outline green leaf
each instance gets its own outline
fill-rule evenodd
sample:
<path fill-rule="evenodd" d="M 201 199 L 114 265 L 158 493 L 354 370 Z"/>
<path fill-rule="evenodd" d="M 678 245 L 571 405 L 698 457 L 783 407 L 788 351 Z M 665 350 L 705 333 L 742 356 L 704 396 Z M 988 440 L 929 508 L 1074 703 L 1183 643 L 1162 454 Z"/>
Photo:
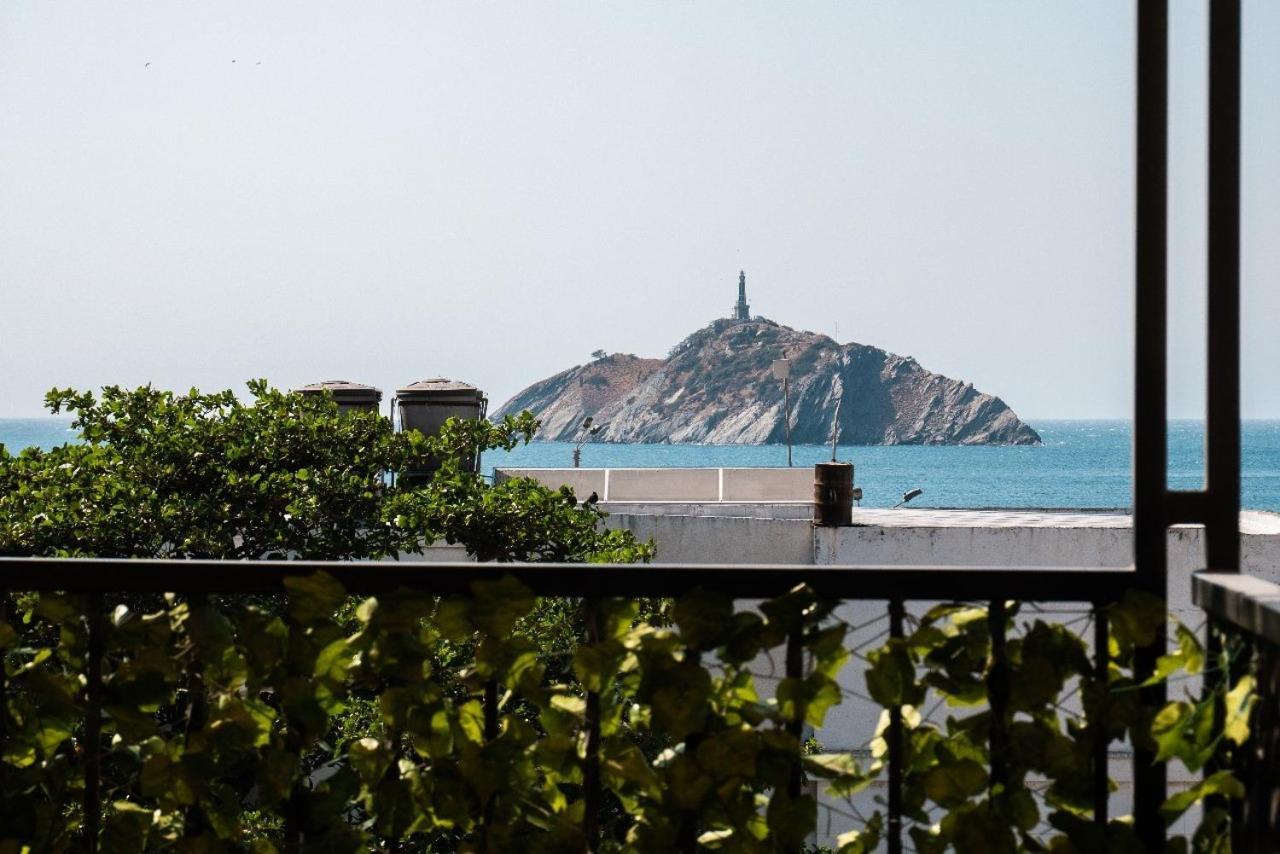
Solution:
<path fill-rule="evenodd" d="M 836 843 L 839 854 L 870 854 L 878 849 L 883 831 L 883 815 L 877 811 L 868 819 L 862 827 L 841 834 L 836 837 Z"/>
<path fill-rule="evenodd" d="M 477 701 L 469 701 L 457 707 L 457 722 L 465 737 L 473 743 L 484 743 L 484 712 L 481 703 Z"/>
<path fill-rule="evenodd" d="M 617 644 L 582 645 L 575 651 L 573 659 L 573 672 L 586 691 L 601 692 L 610 684 L 625 651 Z"/>
<path fill-rule="evenodd" d="M 893 639 L 882 648 L 870 652 L 867 657 L 870 665 L 865 677 L 869 694 L 877 702 L 886 707 L 905 705 L 919 706 L 926 693 L 916 680 L 915 667 L 908 651 L 906 642 L 902 639 Z"/>
<path fill-rule="evenodd" d="M 672 616 L 687 644 L 694 649 L 711 649 L 721 644 L 731 626 L 734 612 L 734 604 L 732 598 L 723 592 L 697 588 L 687 593 L 677 600 L 672 611 Z"/>
<path fill-rule="evenodd" d="M 343 637 L 326 645 L 319 653 L 316 658 L 314 668 L 314 676 L 340 682 L 344 681 L 353 656 L 348 639 Z"/>
<path fill-rule="evenodd" d="M 957 807 L 971 797 L 984 791 L 987 785 L 988 776 L 986 768 L 978 762 L 971 759 L 941 760 L 926 772 L 923 779 L 924 791 L 929 798 L 945 808 Z"/>
<path fill-rule="evenodd" d="M 1192 787 L 1169 798 L 1162 804 L 1160 810 L 1167 823 L 1174 821 L 1195 804 L 1212 795 L 1221 795 L 1228 798 L 1239 799 L 1245 797 L 1245 788 L 1233 775 L 1230 771 L 1221 771 L 1211 775 Z"/>
<path fill-rule="evenodd" d="M 292 576 L 285 578 L 284 583 L 288 596 L 289 610 L 293 619 L 302 625 L 310 625 L 328 618 L 335 612 L 345 599 L 347 595 L 343 586 L 327 573 L 318 572 L 308 576 Z"/>
<path fill-rule="evenodd" d="M 774 838 L 778 847 L 784 850 L 799 850 L 817 823 L 817 804 L 813 797 L 805 795 L 792 799 L 783 788 L 776 789 L 769 801 L 766 814 L 770 836 Z"/>
<path fill-rule="evenodd" d="M 391 764 L 393 757 L 386 745 L 376 738 L 365 737 L 352 742 L 347 749 L 347 756 L 353 769 L 368 783 L 373 783 L 381 779 Z"/>
<path fill-rule="evenodd" d="M 1168 617 L 1165 603 L 1161 598 L 1145 592 L 1134 589 L 1126 591 L 1121 601 L 1111 606 L 1109 610 L 1109 624 L 1112 633 L 1125 648 L 1148 645 L 1154 642 L 1165 627 Z"/>
<path fill-rule="evenodd" d="M 1223 725 L 1223 737 L 1237 745 L 1244 745 L 1250 736 L 1250 717 L 1252 710 L 1258 699 L 1256 692 L 1256 679 L 1249 674 L 1240 678 L 1234 688 L 1227 692 L 1225 699 L 1225 719 Z"/>
<path fill-rule="evenodd" d="M 831 781 L 826 792 L 837 797 L 850 797 L 869 786 L 878 777 L 878 771 L 863 771 L 851 754 L 812 754 L 804 757 L 803 762 L 805 769 L 814 776 Z"/>
<path fill-rule="evenodd" d="M 503 637 L 510 633 L 517 620 L 530 611 L 534 603 L 534 598 L 528 587 L 510 575 L 495 581 L 477 581 L 472 584 L 474 601 L 471 618 L 480 630 L 494 637 Z"/>

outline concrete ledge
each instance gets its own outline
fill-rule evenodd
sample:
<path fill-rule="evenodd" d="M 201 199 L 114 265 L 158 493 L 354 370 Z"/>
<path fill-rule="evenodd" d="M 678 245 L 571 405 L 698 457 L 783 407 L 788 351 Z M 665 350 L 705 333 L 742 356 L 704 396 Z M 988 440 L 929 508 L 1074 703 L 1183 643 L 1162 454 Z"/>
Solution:
<path fill-rule="evenodd" d="M 764 520 L 792 520 L 811 521 L 813 513 L 811 502 L 732 501 L 709 502 L 632 501 L 627 502 L 612 501 L 601 503 L 600 507 L 608 513 L 641 516 L 679 516 L 709 518 L 748 518 Z"/>
<path fill-rule="evenodd" d="M 1207 612 L 1273 644 L 1280 644 L 1280 585 L 1258 577 L 1234 573 L 1220 573 L 1200 572 L 1193 577 L 1192 600 Z"/>
<path fill-rule="evenodd" d="M 814 470 L 810 467 L 793 468 L 725 468 L 720 470 L 723 484 L 720 501 L 766 501 L 777 502 L 784 501 L 813 502 Z"/>
<path fill-rule="evenodd" d="M 607 491 L 602 496 L 606 501 L 617 501 L 667 500 L 672 501 L 720 501 L 720 474 L 718 469 L 685 469 L 666 468 L 662 469 L 606 469 Z"/>
<path fill-rule="evenodd" d="M 584 500 L 593 492 L 602 497 L 606 494 L 606 469 L 511 469 L 497 468 L 495 472 L 495 482 L 500 483 L 511 478 L 524 477 L 532 478 L 540 483 L 553 489 L 568 486 L 580 500 Z"/>
<path fill-rule="evenodd" d="M 787 468 L 615 468 L 607 469 L 541 468 L 496 468 L 495 480 L 499 482 L 514 477 L 529 477 L 551 488 L 569 485 L 580 498 L 595 491 L 602 501 L 613 502 L 715 503 L 732 502 L 811 503 L 813 494 L 813 471 L 810 467 Z"/>

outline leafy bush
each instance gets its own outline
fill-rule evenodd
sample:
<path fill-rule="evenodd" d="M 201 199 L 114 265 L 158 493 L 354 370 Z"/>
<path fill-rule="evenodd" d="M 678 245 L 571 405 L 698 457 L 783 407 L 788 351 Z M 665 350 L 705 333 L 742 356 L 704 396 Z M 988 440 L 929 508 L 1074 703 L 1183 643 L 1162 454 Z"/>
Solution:
<path fill-rule="evenodd" d="M 492 485 L 478 472 L 466 472 L 460 462 L 492 448 L 510 449 L 531 439 L 538 424 L 528 412 L 499 422 L 453 421 L 430 439 L 415 431 L 397 432 L 377 412 L 339 412 L 331 398 L 283 393 L 258 380 L 249 384 L 253 402 L 243 403 L 230 391 L 180 395 L 147 387 L 129 391 L 109 386 L 97 400 L 92 394 L 54 389 L 47 398 L 51 412 L 71 411 L 83 442 L 43 451 L 32 447 L 13 457 L 0 450 L 0 555 L 266 559 L 270 558 L 377 559 L 418 552 L 437 539 L 462 544 L 481 560 L 639 560 L 653 552 L 623 532 L 599 530 L 600 512 L 580 506 L 570 490 L 553 490 L 525 478 Z M 430 484 L 391 487 L 387 473 L 427 469 L 443 461 Z"/>

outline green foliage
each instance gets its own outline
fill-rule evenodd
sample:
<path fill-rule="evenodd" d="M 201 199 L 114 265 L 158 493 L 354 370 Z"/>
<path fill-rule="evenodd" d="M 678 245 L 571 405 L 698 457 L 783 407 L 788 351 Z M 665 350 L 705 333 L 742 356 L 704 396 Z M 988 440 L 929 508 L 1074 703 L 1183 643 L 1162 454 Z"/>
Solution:
<path fill-rule="evenodd" d="M 598 850 L 665 851 L 688 846 L 743 852 L 798 851 L 818 824 L 818 804 L 798 782 L 806 776 L 834 798 L 853 798 L 886 773 L 888 707 L 900 707 L 905 727 L 904 801 L 909 839 L 920 851 L 1136 850 L 1129 820 L 1093 824 L 1091 757 L 1099 740 L 1150 743 L 1160 757 L 1197 769 L 1246 743 L 1255 685 L 1234 643 L 1211 661 L 1193 632 L 1174 626 L 1177 649 L 1159 660 L 1155 680 L 1223 670 L 1237 674 L 1217 695 L 1177 698 L 1158 711 L 1141 708 L 1133 654 L 1169 629 L 1160 601 L 1134 592 L 1110 609 L 1109 671 L 1099 678 L 1084 640 L 1070 629 L 1007 606 L 1004 662 L 996 666 L 987 609 L 946 603 L 920 616 L 907 635 L 866 651 L 866 692 L 885 708 L 869 764 L 812 748 L 804 727 L 820 727 L 843 694 L 836 680 L 850 656 L 845 625 L 805 586 L 743 611 L 722 592 L 696 590 L 670 604 L 537 598 L 513 577 L 474 583 L 468 596 L 441 598 L 416 590 L 354 601 L 336 580 L 324 574 L 293 577 L 283 597 L 131 597 L 107 602 L 100 740 L 90 745 L 86 730 L 87 615 L 96 602 L 70 595 L 7 596 L 0 618 L 0 851 L 81 848 L 86 758 L 97 753 L 103 772 L 102 850 L 372 850 L 581 851 L 590 826 L 600 827 Z M 297 398 L 254 384 L 248 405 L 231 396 L 108 389 L 101 398 L 55 391 L 50 404 L 75 412 L 85 444 L 0 457 L 0 551 L 13 555 L 389 558 L 440 538 L 488 561 L 634 561 L 649 559 L 653 547 L 600 526 L 600 514 L 563 491 L 518 479 L 492 485 L 462 464 L 480 450 L 527 442 L 537 425 L 527 414 L 498 423 L 453 422 L 436 438 L 393 432 L 374 414 L 339 415 L 331 400 Z M 1241 783 L 1221 770 L 1164 803 L 1169 823 L 1208 798 L 1239 798 Z M 1212 800 L 1186 849 L 1227 850 L 1229 813 Z M 875 850 L 888 830 L 883 812 L 874 812 L 837 840 L 842 854 Z M 804 665 L 761 690 L 752 668 L 798 652 Z M 418 469 L 439 465 L 425 486 L 390 486 L 384 472 Z M 995 691 L 1004 697 L 998 775 L 989 747 Z"/>
<path fill-rule="evenodd" d="M 51 412 L 72 411 L 83 441 L 46 451 L 30 448 L 15 456 L 0 453 L 0 547 L 1 554 L 249 559 L 286 558 L 375 559 L 416 552 L 436 539 L 462 544 L 481 560 L 604 560 L 624 562 L 649 558 L 653 549 L 622 532 L 600 530 L 601 511 L 579 506 L 569 490 L 552 490 L 526 478 L 493 485 L 461 463 L 488 449 L 510 449 L 532 437 L 538 425 L 531 415 L 507 416 L 502 422 L 450 421 L 437 436 L 395 431 L 377 412 L 340 412 L 330 397 L 282 393 L 257 380 L 248 385 L 254 400 L 242 403 L 232 392 L 176 394 L 145 387 L 130 391 L 108 386 L 100 396 L 56 389 L 47 398 Z M 439 465 L 433 480 L 420 487 L 390 487 L 386 473 L 427 469 Z"/>
<path fill-rule="evenodd" d="M 904 706 L 905 740 L 904 801 L 911 839 L 921 851 L 1135 850 L 1140 847 L 1128 818 L 1113 819 L 1105 830 L 1093 823 L 1093 753 L 1099 740 L 1155 744 L 1158 762 L 1177 758 L 1194 772 L 1227 747 L 1245 743 L 1253 701 L 1254 677 L 1247 675 L 1215 694 L 1170 702 L 1156 714 L 1142 712 L 1134 673 L 1134 650 L 1163 636 L 1169 617 L 1155 598 L 1134 591 L 1108 610 L 1110 667 L 1104 680 L 1096 676 L 1084 640 L 1068 628 L 1036 619 L 1019 624 L 1017 607 L 1007 607 L 1006 673 L 998 673 L 994 663 L 988 610 L 955 604 L 941 605 L 924 614 L 911 633 L 868 653 L 867 690 L 878 703 Z M 1182 624 L 1174 625 L 1179 651 L 1160 658 L 1156 676 L 1142 684 L 1181 679 L 1227 663 L 1207 662 L 1199 639 Z M 1225 770 L 1168 799 L 1161 811 L 1170 823 L 1210 796 L 1240 798 L 1244 790 Z M 1002 781 L 992 777 L 990 694 L 998 685 L 1007 693 L 1003 723 L 1007 748 L 1001 753 Z M 1210 809 L 1192 840 L 1175 839 L 1170 844 L 1217 851 L 1226 838 L 1226 812 Z M 923 719 L 917 710 L 924 704 L 957 710 L 940 722 Z M 887 753 L 887 712 L 872 753 L 882 761 Z M 1032 777 L 1046 782 L 1038 795 L 1027 784 Z"/>
<path fill-rule="evenodd" d="M 572 602 L 553 617 L 584 635 L 562 662 L 537 643 L 540 600 L 512 578 L 474 583 L 469 596 L 442 599 L 409 590 L 352 605 L 337 581 L 317 574 L 291 580 L 286 605 L 167 597 L 145 612 L 117 607 L 107 626 L 103 733 L 104 781 L 110 796 L 103 838 L 115 849 L 280 850 L 299 835 L 335 852 L 402 845 L 407 850 L 583 850 L 587 774 L 596 772 L 614 820 L 606 822 L 599 850 L 674 850 L 693 835 L 703 848 L 733 851 L 796 851 L 817 825 L 814 798 L 792 787 L 798 769 L 836 798 L 852 798 L 883 775 L 887 747 L 884 721 L 867 767 L 848 754 L 814 752 L 799 725 L 820 726 L 840 695 L 835 679 L 849 658 L 845 625 L 806 587 L 742 611 L 724 594 L 698 589 L 671 604 L 668 620 L 648 621 L 634 601 Z M 1132 827 L 1123 817 L 1100 829 L 1090 817 L 1093 739 L 1137 738 L 1146 723 L 1123 709 L 1136 692 L 1131 657 L 1117 656 L 1103 685 L 1095 681 L 1083 642 L 1067 628 L 1009 612 L 1005 782 L 995 786 L 987 741 L 992 713 L 974 686 L 992 686 L 991 640 L 986 610 L 949 604 L 927 612 L 906 637 L 869 652 L 868 689 L 882 704 L 904 704 L 906 830 L 919 851 L 1135 850 Z M 5 630 L 8 691 L 0 778 L 10 795 L 0 806 L 4 838 L 40 849 L 66 847 L 76 840 L 84 751 L 80 746 L 85 602 L 46 595 L 23 600 Z M 1223 694 L 1224 719 L 1211 730 L 1216 745 L 1243 743 L 1253 677 L 1244 677 Z M 1210 796 L 1241 797 L 1241 786 L 1220 771 L 1164 804 L 1170 822 Z M 806 666 L 762 692 L 752 672 L 763 656 L 779 656 L 793 638 Z M 840 852 L 872 851 L 883 840 L 885 817 L 878 811 L 839 839 Z M 1189 844 L 1197 850 L 1225 850 L 1226 812 L 1214 807 Z M 1174 756 L 1201 749 L 1201 728 L 1186 728 Z M 927 719 L 918 709 L 950 698 L 952 713 L 942 722 Z M 486 720 L 486 696 L 498 699 L 493 721 Z M 1026 785 L 1034 777 L 1048 782 L 1039 795 Z M 1124 603 L 1112 611 L 1124 626 Z"/>
<path fill-rule="evenodd" d="M 419 533 L 384 524 L 381 517 L 387 489 L 383 473 L 424 465 L 427 446 L 391 431 L 388 421 L 369 411 L 339 416 L 332 399 L 281 393 L 256 380 L 249 387 L 255 399 L 247 405 L 230 392 L 177 394 L 145 387 L 130 391 L 109 386 L 97 400 L 92 394 L 55 389 L 46 398 L 52 412 L 71 411 L 83 441 L 44 451 L 32 448 L 0 461 L 0 482 L 9 485 L 0 495 L 0 554 L 110 556 L 248 559 L 276 557 L 370 558 L 418 548 Z"/>
<path fill-rule="evenodd" d="M 485 560 L 635 561 L 648 559 L 654 549 L 623 532 L 600 529 L 601 512 L 578 504 L 572 495 L 520 479 L 493 486 L 461 464 L 481 451 L 528 441 L 538 425 L 528 413 L 496 423 L 449 422 L 437 437 L 395 432 L 375 413 L 340 413 L 331 398 L 284 394 L 255 381 L 249 404 L 230 393 L 177 395 L 151 389 L 105 389 L 101 397 L 69 391 L 51 392 L 49 407 L 73 412 L 83 443 L 11 456 L 0 447 L 0 553 L 20 555 L 252 558 L 299 557 L 339 559 L 396 557 L 442 538 Z M 526 648 L 572 647 L 582 624 L 560 601 L 538 602 L 501 588 L 479 590 L 478 623 L 451 640 L 423 617 L 448 606 L 417 595 L 390 604 L 353 606 L 340 585 L 322 577 L 292 579 L 286 600 L 129 597 L 114 604 L 107 650 L 102 751 L 108 793 L 103 842 L 111 851 L 209 843 L 245 845 L 270 842 L 292 827 L 319 832 L 303 820 L 309 804 L 330 817 L 324 838 L 338 847 L 365 836 L 342 817 L 358 802 L 355 775 L 375 767 L 377 739 L 390 737 L 400 717 L 418 719 L 426 705 L 402 716 L 409 686 L 436 671 L 433 691 L 454 701 L 467 692 L 469 674 L 512 668 L 507 653 L 472 636 L 476 628 L 519 637 Z M 21 620 L 0 623 L 5 703 L 0 709 L 0 848 L 19 840 L 40 850 L 66 848 L 79 834 L 84 761 L 85 602 L 44 595 L 6 603 Z M 357 649 L 351 634 L 366 621 L 397 626 L 376 645 Z M 387 472 L 419 470 L 438 464 L 434 479 L 424 486 L 390 486 Z M 373 691 L 354 680 L 363 666 L 402 692 Z M 408 833 L 396 818 L 371 832 Z M 464 725 L 474 706 L 460 703 Z"/>

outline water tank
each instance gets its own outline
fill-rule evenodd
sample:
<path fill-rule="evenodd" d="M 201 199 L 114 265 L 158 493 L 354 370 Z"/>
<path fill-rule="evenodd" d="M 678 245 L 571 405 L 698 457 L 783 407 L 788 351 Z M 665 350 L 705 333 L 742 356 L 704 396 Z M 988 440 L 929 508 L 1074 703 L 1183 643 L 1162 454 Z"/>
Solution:
<path fill-rule="evenodd" d="M 443 378 L 434 378 L 419 381 L 398 389 L 395 398 L 401 430 L 417 430 L 427 436 L 436 435 L 449 417 L 480 420 L 486 416 L 487 399 L 481 390 L 467 383 Z M 439 464 L 435 464 L 425 471 L 406 473 L 405 477 L 414 480 L 427 478 Z M 463 470 L 474 472 L 479 469 L 479 455 L 474 459 L 463 461 Z"/>
<path fill-rule="evenodd" d="M 848 526 L 852 524 L 852 516 L 854 468 L 853 464 L 832 461 L 816 463 L 815 468 L 814 486 L 813 521 L 816 526 Z"/>
<path fill-rule="evenodd" d="M 329 380 L 310 384 L 296 389 L 295 393 L 306 395 L 319 395 L 327 391 L 331 393 L 341 413 L 353 410 L 361 410 L 378 411 L 382 397 L 381 390 L 372 386 L 355 383 L 345 380 Z"/>

